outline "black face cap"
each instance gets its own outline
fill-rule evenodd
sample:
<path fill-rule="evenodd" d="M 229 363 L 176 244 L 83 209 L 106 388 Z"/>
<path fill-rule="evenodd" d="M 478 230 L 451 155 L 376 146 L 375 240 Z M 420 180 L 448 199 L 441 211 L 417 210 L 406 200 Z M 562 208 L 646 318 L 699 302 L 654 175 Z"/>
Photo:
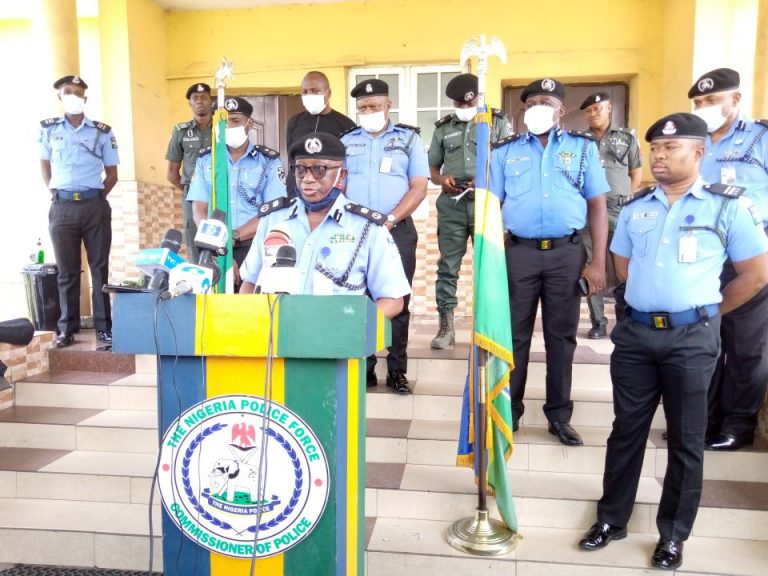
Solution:
<path fill-rule="evenodd" d="M 346 156 L 346 148 L 339 138 L 329 133 L 317 132 L 313 132 L 303 137 L 293 144 L 288 152 L 289 156 L 289 162 L 293 165 L 296 159 L 307 158 L 311 158 L 337 160 L 343 161 Z"/>
<path fill-rule="evenodd" d="M 450 80 L 446 86 L 445 92 L 446 96 L 452 100 L 462 102 L 470 102 L 477 96 L 478 88 L 478 77 L 472 74 L 462 74 Z"/>
<path fill-rule="evenodd" d="M 189 100 L 192 94 L 195 93 L 205 92 L 211 95 L 211 88 L 208 84 L 204 83 L 196 83 L 189 87 L 186 92 L 186 99 Z"/>
<path fill-rule="evenodd" d="M 359 83 L 351 90 L 350 95 L 356 99 L 373 96 L 389 96 L 389 88 L 387 83 L 378 79 L 368 79 Z"/>
<path fill-rule="evenodd" d="M 224 101 L 224 109 L 231 113 L 240 113 L 248 117 L 250 117 L 253 112 L 253 106 L 248 101 L 241 97 L 227 97 Z"/>
<path fill-rule="evenodd" d="M 547 95 L 554 96 L 562 102 L 564 102 L 566 90 L 564 85 L 560 82 L 556 80 L 548 78 L 544 78 L 530 83 L 523 91 L 520 97 L 521 101 L 525 103 L 529 96 L 540 95 Z"/>
<path fill-rule="evenodd" d="M 588 107 L 594 104 L 605 101 L 610 101 L 610 94 L 603 92 L 599 92 L 590 95 L 583 101 L 579 109 L 584 110 Z"/>
<path fill-rule="evenodd" d="M 53 88 L 58 90 L 62 86 L 68 84 L 79 86 L 85 89 L 88 89 L 88 85 L 83 79 L 76 75 L 69 75 L 58 79 L 53 83 Z"/>
<path fill-rule="evenodd" d="M 688 92 L 688 98 L 691 98 L 717 92 L 729 90 L 738 89 L 740 85 L 740 76 L 738 72 L 732 69 L 726 68 L 718 68 L 707 73 L 700 77 L 693 85 Z"/>
<path fill-rule="evenodd" d="M 706 122 L 694 114 L 688 113 L 676 113 L 664 117 L 656 121 L 646 132 L 645 139 L 648 143 L 658 139 L 670 139 L 683 138 L 704 140 L 707 135 L 707 126 Z"/>

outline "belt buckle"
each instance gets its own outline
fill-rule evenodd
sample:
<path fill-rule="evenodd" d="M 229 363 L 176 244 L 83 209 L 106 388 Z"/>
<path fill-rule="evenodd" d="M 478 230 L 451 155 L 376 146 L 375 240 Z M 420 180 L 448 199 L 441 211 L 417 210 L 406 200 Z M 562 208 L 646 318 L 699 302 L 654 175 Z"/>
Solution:
<path fill-rule="evenodd" d="M 540 239 L 542 240 L 538 240 L 537 247 L 540 250 L 546 251 L 547 250 L 551 250 L 554 246 L 554 242 L 550 239 Z"/>
<path fill-rule="evenodd" d="M 74 192 L 72 195 L 72 200 L 75 201 L 80 201 L 81 199 L 81 194 L 78 192 Z"/>
<path fill-rule="evenodd" d="M 651 327 L 655 330 L 668 330 L 671 328 L 670 315 L 667 313 L 651 313 L 650 316 L 651 323 Z"/>

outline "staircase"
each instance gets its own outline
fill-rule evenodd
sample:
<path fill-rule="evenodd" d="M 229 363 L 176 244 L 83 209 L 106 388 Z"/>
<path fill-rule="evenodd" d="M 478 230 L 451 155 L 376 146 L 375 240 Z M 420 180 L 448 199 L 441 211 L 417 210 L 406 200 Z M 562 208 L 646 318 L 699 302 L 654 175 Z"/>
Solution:
<path fill-rule="evenodd" d="M 595 503 L 600 496 L 605 447 L 613 417 L 608 366 L 611 342 L 586 340 L 587 320 L 582 321 L 574 371 L 574 425 L 584 438 L 584 447 L 566 448 L 547 432 L 543 411 L 544 389 L 543 340 L 539 329 L 534 336 L 525 415 L 508 468 L 523 538 L 513 553 L 497 558 L 475 558 L 456 551 L 445 542 L 445 531 L 454 520 L 473 515 L 476 497 L 471 470 L 454 467 L 469 333 L 468 320 L 457 320 L 457 350 L 435 352 L 428 347 L 437 327 L 434 318 L 412 318 L 409 377 L 416 384 L 413 396 L 398 396 L 382 384 L 368 393 L 367 486 L 366 492 L 367 572 L 369 576 L 433 575 L 594 576 L 634 576 L 657 573 L 648 562 L 657 538 L 655 518 L 667 456 L 662 410 L 658 410 L 649 442 L 629 537 L 597 552 L 582 552 L 576 542 L 595 519 Z M 51 351 L 51 372 L 16 383 L 15 406 L 0 412 L 0 562 L 147 570 L 149 553 L 148 502 L 157 444 L 154 357 L 125 357 L 90 351 L 88 342 L 79 349 Z M 768 571 L 768 446 L 761 444 L 738 453 L 706 453 L 704 494 L 692 537 L 686 544 L 682 575 L 764 576 Z M 152 511 L 155 569 L 161 568 L 159 499 L 156 495 Z M 379 362 L 382 383 L 386 364 Z"/>

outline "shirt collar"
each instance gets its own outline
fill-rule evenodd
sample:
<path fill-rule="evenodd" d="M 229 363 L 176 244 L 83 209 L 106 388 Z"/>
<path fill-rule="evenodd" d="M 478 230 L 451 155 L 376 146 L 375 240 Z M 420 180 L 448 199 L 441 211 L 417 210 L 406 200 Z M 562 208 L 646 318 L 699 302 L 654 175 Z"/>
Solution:
<path fill-rule="evenodd" d="M 330 221 L 335 223 L 343 227 L 348 216 L 345 206 L 349 201 L 347 197 L 342 192 L 331 206 L 326 214 L 323 222 Z M 309 226 L 306 207 L 302 198 L 298 197 L 296 203 L 288 215 L 288 219 L 298 218 L 308 226 Z"/>
<path fill-rule="evenodd" d="M 689 188 L 683 196 L 684 197 L 690 195 L 698 199 L 706 199 L 707 194 L 703 189 L 703 187 L 706 183 L 700 175 L 693 184 Z M 654 192 L 646 197 L 641 199 L 647 201 L 654 198 L 663 202 L 667 203 L 665 194 L 661 185 L 660 184 L 656 184 Z"/>

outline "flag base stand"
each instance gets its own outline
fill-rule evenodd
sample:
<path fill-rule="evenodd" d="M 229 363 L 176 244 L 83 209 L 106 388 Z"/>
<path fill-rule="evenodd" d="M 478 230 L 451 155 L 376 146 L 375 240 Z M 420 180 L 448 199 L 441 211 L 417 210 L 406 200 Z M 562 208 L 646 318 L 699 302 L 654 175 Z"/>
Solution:
<path fill-rule="evenodd" d="M 458 520 L 449 527 L 447 533 L 447 539 L 449 544 L 460 551 L 477 556 L 497 556 L 510 552 L 516 547 L 517 541 L 516 533 L 508 529 L 502 522 L 489 518 L 489 511 L 477 509 L 474 517 Z"/>

